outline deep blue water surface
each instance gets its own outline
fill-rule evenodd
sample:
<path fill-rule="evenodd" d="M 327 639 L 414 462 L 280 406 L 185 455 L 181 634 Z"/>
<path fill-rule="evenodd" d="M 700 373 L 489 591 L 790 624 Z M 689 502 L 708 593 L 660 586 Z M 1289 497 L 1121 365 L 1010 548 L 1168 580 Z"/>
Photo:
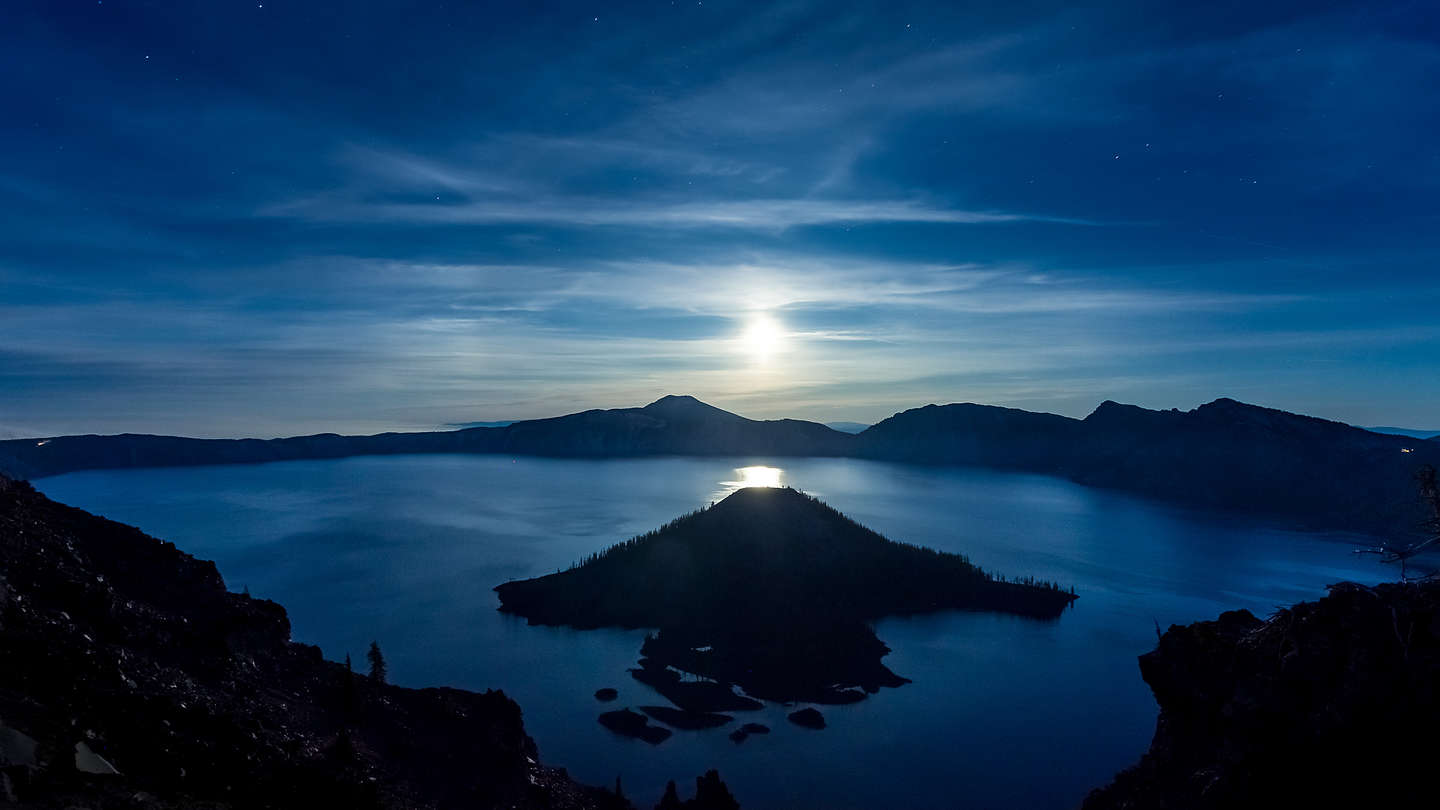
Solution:
<path fill-rule="evenodd" d="M 142 528 L 218 564 L 230 587 L 279 601 L 289 609 L 296 639 L 320 645 L 329 658 L 362 661 L 370 639 L 379 639 L 397 683 L 502 689 L 520 702 L 543 759 L 591 783 L 612 784 L 618 774 L 641 807 L 653 804 L 669 777 L 692 789 L 695 774 L 717 767 L 747 810 L 775 808 L 1069 808 L 1141 754 L 1153 730 L 1156 708 L 1134 660 L 1155 644 L 1155 625 L 1190 622 L 1243 606 L 1263 616 L 1275 607 L 1322 596 L 1324 585 L 1344 579 L 1376 582 L 1394 573 L 1352 553 L 1348 538 L 1281 531 L 1238 520 L 1215 519 L 1050 478 L 837 459 L 665 459 L 586 461 L 474 456 L 408 456 L 196 468 L 75 473 L 36 482 L 51 497 Z M 1029 574 L 1075 586 L 1081 597 L 1060 620 L 1046 623 L 992 614 L 954 613 L 882 621 L 877 633 L 894 649 L 886 664 L 915 682 L 848 707 L 822 707 L 831 727 L 818 733 L 790 725 L 781 706 L 739 716 L 775 729 L 736 747 L 721 731 L 680 732 L 658 747 L 615 737 L 596 723 L 595 688 L 618 687 L 621 706 L 664 702 L 625 673 L 637 658 L 643 632 L 540 629 L 499 614 L 492 586 L 509 579 L 546 573 L 721 497 L 744 481 L 765 481 L 768 476 L 809 492 L 891 538 L 965 553 L 983 567 L 1011 575 Z"/>

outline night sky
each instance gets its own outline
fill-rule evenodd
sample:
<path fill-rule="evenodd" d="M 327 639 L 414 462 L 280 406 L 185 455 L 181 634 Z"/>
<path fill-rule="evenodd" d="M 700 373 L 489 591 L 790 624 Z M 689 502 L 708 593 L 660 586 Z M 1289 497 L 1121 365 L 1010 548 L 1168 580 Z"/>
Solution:
<path fill-rule="evenodd" d="M 0 22 L 0 436 L 136 431 L 222 436 L 414 429 L 642 404 L 666 393 L 689 393 L 748 416 L 870 421 L 928 402 L 973 401 L 1083 416 L 1103 399 L 1185 409 L 1222 395 L 1356 423 L 1440 428 L 1440 12 L 1433 3 L 971 3 L 701 2 L 583 3 L 9 0 Z"/>

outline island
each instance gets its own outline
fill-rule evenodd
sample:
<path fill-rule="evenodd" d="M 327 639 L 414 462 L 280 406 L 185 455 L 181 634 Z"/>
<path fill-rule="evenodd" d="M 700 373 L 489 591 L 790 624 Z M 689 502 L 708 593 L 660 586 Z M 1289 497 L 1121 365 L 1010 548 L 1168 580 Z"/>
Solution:
<path fill-rule="evenodd" d="M 1057 618 L 1076 597 L 1072 590 L 1027 578 L 1014 581 L 980 569 L 964 556 L 891 541 L 810 496 L 793 489 L 756 487 L 739 490 L 720 502 L 596 554 L 565 571 L 497 586 L 501 609 L 537 624 L 592 628 L 607 626 L 657 629 L 645 639 L 640 666 L 632 673 L 681 709 L 696 715 L 759 708 L 758 699 L 830 704 L 855 702 L 880 689 L 907 683 L 881 663 L 889 649 L 875 634 L 870 623 L 881 617 L 952 609 L 1002 611 L 1042 620 Z M 700 725 L 698 716 L 685 716 L 676 727 Z"/>

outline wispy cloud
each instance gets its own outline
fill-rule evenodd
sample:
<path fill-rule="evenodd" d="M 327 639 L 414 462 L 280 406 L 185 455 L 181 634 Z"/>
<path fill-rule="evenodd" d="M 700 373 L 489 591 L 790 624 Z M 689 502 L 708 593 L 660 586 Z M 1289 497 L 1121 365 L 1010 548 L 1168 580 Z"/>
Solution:
<path fill-rule="evenodd" d="M 326 196 L 266 206 L 260 213 L 266 216 L 291 217 L 316 221 L 466 225 L 538 224 L 574 226 L 620 226 L 646 228 L 733 228 L 774 230 L 809 225 L 912 222 L 917 223 L 984 224 L 1024 222 L 1045 222 L 1078 225 L 1096 224 L 1080 219 L 999 211 L 954 209 L 908 200 L 854 200 L 764 199 L 701 201 L 678 200 L 670 201 L 598 198 L 584 199 L 571 198 L 474 201 L 452 204 L 369 203 Z"/>
<path fill-rule="evenodd" d="M 528 5 L 447 4 L 442 13 L 396 16 L 360 5 L 343 34 L 374 30 L 376 39 L 331 37 L 320 61 L 308 23 L 257 29 L 273 16 L 224 5 L 186 13 L 135 5 L 131 19 L 152 60 L 90 15 L 49 15 L 1 45 L 34 79 L 15 86 L 15 125 L 0 164 L 0 306 L 0 422 L 39 430 L 144 429 L 225 434 L 422 427 L 636 403 L 663 392 L 688 391 L 759 416 L 817 415 L 866 420 L 918 402 L 968 399 L 1082 412 L 1109 395 L 1167 407 L 1249 390 L 1268 402 L 1299 391 L 1319 402 L 1376 401 L 1369 423 L 1402 423 L 1436 399 L 1434 366 L 1436 119 L 1440 47 L 1416 33 L 1414 3 L 1313 10 L 1257 4 L 1222 14 L 1209 6 L 1134 15 L 1059 3 L 1039 14 L 1000 6 L 986 11 L 789 0 L 738 13 L 695 4 L 572 15 Z M 735 338 L 758 312 L 781 324 L 786 348 L 760 367 Z"/>

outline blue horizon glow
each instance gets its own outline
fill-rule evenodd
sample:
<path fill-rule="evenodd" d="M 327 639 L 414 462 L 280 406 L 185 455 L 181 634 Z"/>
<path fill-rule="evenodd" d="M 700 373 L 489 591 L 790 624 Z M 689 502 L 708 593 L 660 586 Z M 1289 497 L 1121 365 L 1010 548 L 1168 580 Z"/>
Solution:
<path fill-rule="evenodd" d="M 751 417 L 871 422 L 928 402 L 970 401 L 1082 416 L 1105 398 L 1158 408 L 1188 408 L 1224 396 L 1358 424 L 1432 427 L 1440 390 L 1440 146 L 1440 35 L 1420 3 L 1059 4 L 775 3 L 490 4 L 362 2 L 342 7 L 290 2 L 65 2 L 19 3 L 0 32 L 0 140 L 0 437 L 128 431 L 227 437 L 412 430 L 642 404 L 678 392 Z"/>

